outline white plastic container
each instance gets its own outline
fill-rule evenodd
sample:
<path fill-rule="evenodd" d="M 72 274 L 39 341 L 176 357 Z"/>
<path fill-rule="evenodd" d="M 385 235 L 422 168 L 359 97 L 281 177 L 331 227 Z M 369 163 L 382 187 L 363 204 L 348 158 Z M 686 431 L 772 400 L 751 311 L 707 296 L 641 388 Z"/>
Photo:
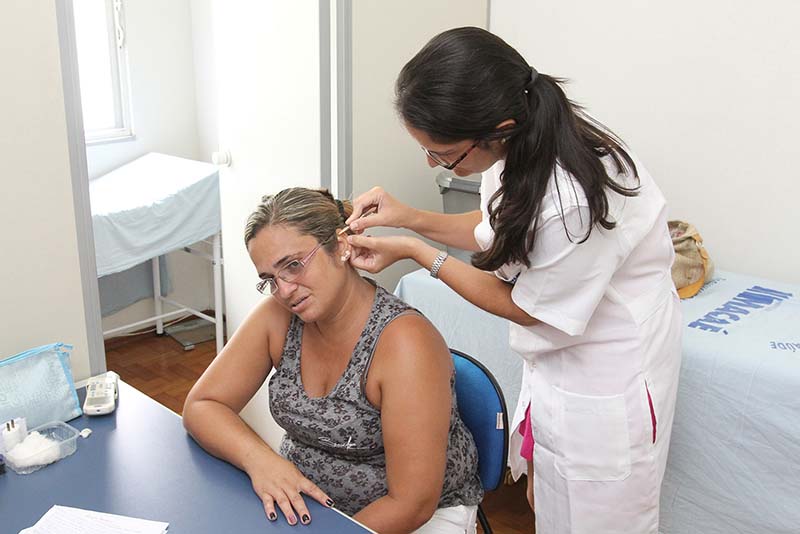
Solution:
<path fill-rule="evenodd" d="M 77 447 L 78 430 L 67 424 L 59 421 L 55 421 L 40 426 L 31 430 L 28 436 L 36 432 L 54 442 L 45 447 L 27 455 L 21 455 L 13 450 L 6 452 L 6 464 L 18 474 L 28 474 L 74 453 Z"/>

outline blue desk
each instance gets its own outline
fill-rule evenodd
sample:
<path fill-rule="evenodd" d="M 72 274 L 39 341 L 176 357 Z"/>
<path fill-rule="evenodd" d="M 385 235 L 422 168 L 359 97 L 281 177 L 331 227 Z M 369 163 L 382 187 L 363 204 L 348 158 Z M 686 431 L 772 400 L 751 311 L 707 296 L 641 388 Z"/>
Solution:
<path fill-rule="evenodd" d="M 91 428 L 93 432 L 88 439 L 78 438 L 78 449 L 73 455 L 29 475 L 17 475 L 10 470 L 0 477 L 0 530 L 4 534 L 14 534 L 36 523 L 45 512 L 55 504 L 167 522 L 170 534 L 276 533 L 365 533 L 370 532 L 343 515 L 306 498 L 312 517 L 311 525 L 288 526 L 282 516 L 273 524 L 266 519 L 261 502 L 252 490 L 249 478 L 236 468 L 207 454 L 183 429 L 180 417 L 127 384 L 120 382 L 119 406 L 111 416 L 82 417 L 69 422 L 75 429 Z"/>

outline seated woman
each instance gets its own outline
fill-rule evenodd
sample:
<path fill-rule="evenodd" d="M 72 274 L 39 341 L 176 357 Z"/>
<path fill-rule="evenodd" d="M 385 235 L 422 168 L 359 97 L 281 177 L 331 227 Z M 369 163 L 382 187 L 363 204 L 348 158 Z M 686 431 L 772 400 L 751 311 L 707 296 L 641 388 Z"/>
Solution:
<path fill-rule="evenodd" d="M 343 228 L 352 208 L 324 191 L 293 188 L 263 199 L 246 224 L 245 243 L 259 276 L 258 290 L 271 295 L 256 306 L 190 392 L 183 413 L 185 427 L 206 450 L 246 471 L 269 519 L 276 521 L 279 508 L 290 524 L 312 521 L 300 493 L 352 515 L 359 522 L 380 533 L 407 532 L 474 532 L 477 506 L 482 497 L 474 440 L 458 416 L 454 388 L 454 373 L 449 349 L 435 328 L 415 310 L 360 275 L 349 264 L 350 249 Z M 273 417 L 286 432 L 278 455 L 237 416 L 274 368 L 276 372 L 269 380 L 270 407 Z"/>

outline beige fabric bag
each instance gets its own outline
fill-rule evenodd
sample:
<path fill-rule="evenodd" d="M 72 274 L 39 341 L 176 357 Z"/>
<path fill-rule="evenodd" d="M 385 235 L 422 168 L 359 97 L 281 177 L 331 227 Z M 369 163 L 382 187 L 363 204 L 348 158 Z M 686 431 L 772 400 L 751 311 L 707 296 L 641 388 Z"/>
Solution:
<path fill-rule="evenodd" d="M 713 277 L 714 265 L 703 245 L 703 240 L 696 228 L 692 224 L 682 221 L 669 221 L 668 226 L 676 256 L 671 269 L 671 274 L 679 296 L 683 299 L 691 297 L 698 293 L 705 282 Z"/>

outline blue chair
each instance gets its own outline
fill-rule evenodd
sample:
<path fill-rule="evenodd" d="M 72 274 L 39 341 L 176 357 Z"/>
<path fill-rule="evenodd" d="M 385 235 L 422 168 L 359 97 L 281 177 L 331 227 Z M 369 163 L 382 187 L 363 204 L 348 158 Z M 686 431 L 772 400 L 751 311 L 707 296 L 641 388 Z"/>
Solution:
<path fill-rule="evenodd" d="M 493 491 L 502 484 L 507 463 L 508 445 L 508 420 L 506 404 L 501 390 L 497 382 L 489 370 L 475 359 L 452 348 L 451 353 L 456 371 L 455 386 L 457 402 L 460 415 L 473 437 L 477 448 L 479 463 L 479 476 L 485 491 Z M 492 530 L 480 504 L 478 510 L 478 519 L 485 534 L 492 534 Z"/>

